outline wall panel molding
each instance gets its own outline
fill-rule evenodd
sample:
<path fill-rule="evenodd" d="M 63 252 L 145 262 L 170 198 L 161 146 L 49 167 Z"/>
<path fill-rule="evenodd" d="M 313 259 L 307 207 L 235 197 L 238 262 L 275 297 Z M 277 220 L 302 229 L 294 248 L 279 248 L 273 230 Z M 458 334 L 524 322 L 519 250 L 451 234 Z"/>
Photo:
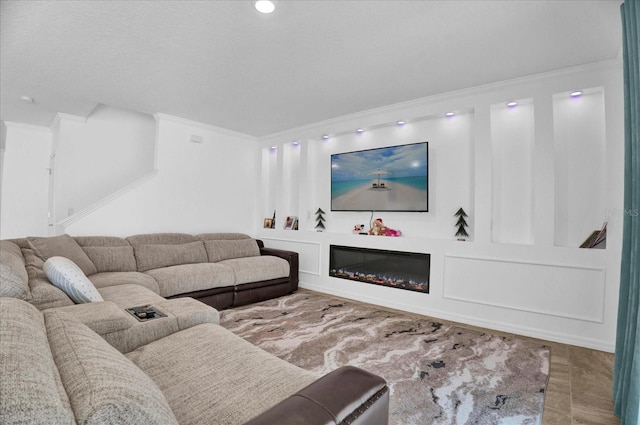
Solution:
<path fill-rule="evenodd" d="M 534 262 L 515 260 L 445 255 L 443 298 L 473 303 L 589 322 L 600 323 L 604 322 L 605 272 L 604 268 Z"/>

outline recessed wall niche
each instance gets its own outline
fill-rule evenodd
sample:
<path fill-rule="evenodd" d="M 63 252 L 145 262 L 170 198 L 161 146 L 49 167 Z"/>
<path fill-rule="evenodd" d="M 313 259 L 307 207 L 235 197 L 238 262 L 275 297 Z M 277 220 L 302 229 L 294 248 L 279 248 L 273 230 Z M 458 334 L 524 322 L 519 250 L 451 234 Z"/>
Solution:
<path fill-rule="evenodd" d="M 491 112 L 492 180 L 492 241 L 501 243 L 534 244 L 533 219 L 533 195 L 534 191 L 533 170 L 534 135 L 534 108 L 531 100 L 518 100 L 517 105 L 513 106 L 507 106 L 507 102 L 491 105 Z"/>
<path fill-rule="evenodd" d="M 269 217 L 270 218 L 276 209 L 276 203 L 278 162 L 278 148 L 269 146 L 262 149 L 262 156 L 261 160 L 262 164 L 261 171 L 261 180 L 259 188 L 260 198 L 260 205 L 264 206 L 263 214 L 265 218 Z"/>
<path fill-rule="evenodd" d="M 592 231 L 600 228 L 605 220 L 606 148 L 604 90 L 600 88 L 584 89 L 582 95 L 573 97 L 568 92 L 558 93 L 553 96 L 555 159 L 555 246 L 578 247 L 589 235 Z"/>
<path fill-rule="evenodd" d="M 284 218 L 287 216 L 299 216 L 300 171 L 300 156 L 302 147 L 299 140 L 291 143 L 287 143 L 282 146 L 283 154 L 282 180 L 281 184 L 283 197 L 281 206 L 282 210 L 282 219 L 279 224 L 284 225 Z"/>

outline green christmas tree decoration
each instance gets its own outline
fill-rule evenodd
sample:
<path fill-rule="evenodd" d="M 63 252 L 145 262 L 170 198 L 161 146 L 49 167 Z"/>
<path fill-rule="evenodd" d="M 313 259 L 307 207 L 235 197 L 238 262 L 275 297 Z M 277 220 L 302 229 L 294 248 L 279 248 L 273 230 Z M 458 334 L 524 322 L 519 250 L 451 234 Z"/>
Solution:
<path fill-rule="evenodd" d="M 324 224 L 325 219 L 322 215 L 327 214 L 320 208 L 319 207 L 315 213 L 316 217 L 316 225 L 315 227 L 316 231 L 320 232 L 322 231 L 326 228 Z"/>
<path fill-rule="evenodd" d="M 460 209 L 454 214 L 455 217 L 459 217 L 455 225 L 457 229 L 455 236 L 459 238 L 459 240 L 464 240 L 469 237 L 469 235 L 465 228 L 469 226 L 465 219 L 468 216 L 462 208 L 458 208 Z"/>

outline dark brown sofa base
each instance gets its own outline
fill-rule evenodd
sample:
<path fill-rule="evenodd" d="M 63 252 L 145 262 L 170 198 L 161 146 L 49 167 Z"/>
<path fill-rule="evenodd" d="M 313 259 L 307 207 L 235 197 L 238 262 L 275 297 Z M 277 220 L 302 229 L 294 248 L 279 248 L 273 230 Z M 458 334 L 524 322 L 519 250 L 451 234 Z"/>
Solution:
<path fill-rule="evenodd" d="M 389 414 L 389 391 L 385 381 L 380 377 L 358 368 L 350 366 L 344 366 L 324 376 L 305 388 L 245 424 L 246 425 L 348 425 L 387 425 Z"/>
<path fill-rule="evenodd" d="M 225 287 L 216 288 L 175 295 L 166 298 L 172 298 L 191 297 L 196 299 L 219 310 L 240 306 L 286 295 L 294 292 L 298 289 L 299 276 L 299 256 L 297 252 L 269 248 L 265 248 L 262 240 L 256 240 L 260 249 L 261 255 L 267 255 L 279 257 L 284 259 L 289 263 L 290 273 L 288 277 L 255 282 Z"/>
<path fill-rule="evenodd" d="M 191 292 L 167 297 L 170 299 L 174 298 L 189 297 L 196 299 L 219 310 L 240 306 L 282 296 L 292 293 L 292 291 L 289 277 L 264 281 L 255 282 L 233 286 Z"/>

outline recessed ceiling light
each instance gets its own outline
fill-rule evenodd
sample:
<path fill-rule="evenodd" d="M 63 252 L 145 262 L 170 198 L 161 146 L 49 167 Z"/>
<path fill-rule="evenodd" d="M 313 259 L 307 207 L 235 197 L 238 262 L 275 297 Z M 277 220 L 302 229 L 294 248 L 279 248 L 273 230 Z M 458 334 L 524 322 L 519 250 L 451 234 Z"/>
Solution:
<path fill-rule="evenodd" d="M 400 121 L 397 121 L 397 125 L 401 126 L 407 123 L 405 122 L 407 121 L 402 120 L 398 120 Z"/>
<path fill-rule="evenodd" d="M 323 136 L 322 134 L 322 138 L 323 140 L 327 140 L 331 137 L 329 135 L 325 134 Z"/>
<path fill-rule="evenodd" d="M 357 131 L 355 132 L 359 133 L 363 133 L 365 130 L 363 128 L 359 128 L 355 130 Z"/>
<path fill-rule="evenodd" d="M 35 102 L 34 98 L 24 95 L 26 96 L 21 96 L 21 98 L 20 98 L 23 102 L 33 104 L 31 103 L 35 103 Z"/>
<path fill-rule="evenodd" d="M 515 101 L 511 101 L 506 104 L 509 107 L 513 107 L 517 106 L 518 103 Z"/>
<path fill-rule="evenodd" d="M 272 13 L 275 9 L 275 5 L 273 1 L 267 0 L 256 0 L 254 4 L 255 8 L 260 12 L 266 14 Z"/>
<path fill-rule="evenodd" d="M 277 146 L 273 145 L 275 146 L 271 146 L 272 151 L 273 150 L 277 150 Z"/>
<path fill-rule="evenodd" d="M 301 141 L 298 139 L 296 140 L 295 140 L 291 143 L 295 146 L 296 146 L 300 145 Z"/>
<path fill-rule="evenodd" d="M 448 112 L 444 115 L 447 117 L 451 117 L 455 116 L 455 113 L 453 112 Z"/>
<path fill-rule="evenodd" d="M 570 94 L 571 97 L 578 97 L 582 95 L 583 93 L 582 91 L 578 90 L 574 91 L 573 90 Z"/>

